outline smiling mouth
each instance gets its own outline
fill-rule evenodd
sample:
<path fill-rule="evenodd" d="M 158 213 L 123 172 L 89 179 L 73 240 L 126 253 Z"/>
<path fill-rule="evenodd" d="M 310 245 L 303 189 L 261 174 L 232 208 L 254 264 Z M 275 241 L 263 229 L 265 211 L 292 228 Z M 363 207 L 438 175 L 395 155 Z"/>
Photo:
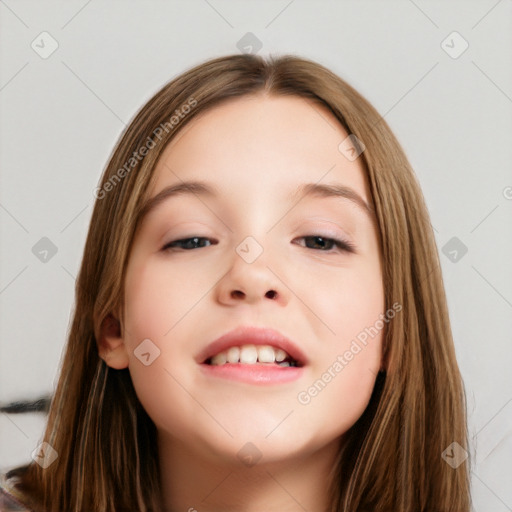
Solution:
<path fill-rule="evenodd" d="M 236 365 L 245 366 L 268 366 L 291 367 L 298 367 L 300 366 L 296 361 L 292 360 L 286 360 L 278 363 L 274 362 L 275 363 L 264 363 L 260 362 L 252 363 L 241 363 L 243 362 L 231 363 L 230 362 L 222 363 L 212 364 L 211 359 L 213 358 L 209 358 L 204 364 L 212 366 Z"/>
<path fill-rule="evenodd" d="M 205 360 L 203 364 L 211 366 L 222 366 L 226 365 L 233 366 L 240 366 L 244 365 L 251 366 L 255 366 L 294 367 L 301 367 L 302 365 L 283 350 L 269 345 L 254 346 L 250 344 L 241 346 L 234 346 L 211 357 Z"/>

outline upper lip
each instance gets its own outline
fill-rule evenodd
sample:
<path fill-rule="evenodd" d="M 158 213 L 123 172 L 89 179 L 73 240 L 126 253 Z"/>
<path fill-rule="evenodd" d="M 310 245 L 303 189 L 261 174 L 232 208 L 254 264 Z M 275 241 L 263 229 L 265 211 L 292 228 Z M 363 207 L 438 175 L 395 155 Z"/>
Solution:
<path fill-rule="evenodd" d="M 221 336 L 206 346 L 198 355 L 196 359 L 197 363 L 204 363 L 211 357 L 234 346 L 253 345 L 269 345 L 283 350 L 289 354 L 301 367 L 307 364 L 307 359 L 304 353 L 296 344 L 276 330 L 268 328 L 264 328 L 248 326 L 241 326 L 232 330 Z"/>

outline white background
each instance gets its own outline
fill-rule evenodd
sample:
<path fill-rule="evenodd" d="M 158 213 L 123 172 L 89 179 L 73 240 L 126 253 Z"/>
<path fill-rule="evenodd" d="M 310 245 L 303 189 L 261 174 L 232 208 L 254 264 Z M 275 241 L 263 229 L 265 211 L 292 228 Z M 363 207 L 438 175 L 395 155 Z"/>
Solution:
<path fill-rule="evenodd" d="M 52 2 L 0 0 L 0 103 L 1 107 L 0 274 L 0 400 L 3 404 L 19 399 L 34 399 L 53 392 L 73 305 L 74 279 L 78 271 L 94 199 L 93 192 L 119 134 L 135 113 L 162 85 L 191 66 L 210 58 L 240 52 L 236 43 L 249 31 L 263 43 L 259 54 L 296 54 L 322 63 L 353 85 L 383 114 L 403 146 L 417 174 L 428 205 L 440 253 L 458 360 L 466 386 L 473 462 L 472 476 L 474 511 L 501 512 L 512 511 L 512 342 L 512 173 L 512 1 L 325 1 L 125 1 Z M 0 471 L 29 460 L 42 435 L 44 414 L 0 414 Z M 57 246 L 57 253 L 44 264 L 31 251 L 40 238 L 47 237 Z M 469 249 L 455 264 L 441 250 L 455 236 Z M 46 30 L 59 46 L 46 60 L 31 48 L 32 41 L 49 50 L 51 39 L 39 35 Z M 456 30 L 470 46 L 457 59 L 445 52 L 459 53 L 464 42 L 451 33 Z"/>

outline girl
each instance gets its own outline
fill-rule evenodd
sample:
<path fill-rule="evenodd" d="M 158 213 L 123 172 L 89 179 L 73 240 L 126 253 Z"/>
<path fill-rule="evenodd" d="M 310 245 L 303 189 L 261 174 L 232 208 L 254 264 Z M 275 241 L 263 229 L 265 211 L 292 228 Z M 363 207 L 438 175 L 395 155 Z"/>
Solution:
<path fill-rule="evenodd" d="M 376 110 L 347 83 L 319 64 L 295 56 L 267 57 L 246 54 L 215 58 L 185 72 L 162 88 L 138 113 L 120 139 L 101 178 L 76 288 L 76 308 L 58 384 L 51 403 L 44 439 L 30 464 L 11 470 L 5 477 L 5 499 L 16 500 L 35 511 L 299 511 L 470 512 L 465 393 L 455 356 L 436 244 L 420 187 L 400 145 Z"/>

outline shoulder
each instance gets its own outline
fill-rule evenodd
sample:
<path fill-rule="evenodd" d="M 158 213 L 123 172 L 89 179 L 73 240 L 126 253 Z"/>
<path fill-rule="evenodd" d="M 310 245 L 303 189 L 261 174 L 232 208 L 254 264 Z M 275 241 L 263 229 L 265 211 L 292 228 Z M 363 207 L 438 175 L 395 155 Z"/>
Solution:
<path fill-rule="evenodd" d="M 0 511 L 5 512 L 33 512 L 24 502 L 24 499 L 20 492 L 15 489 L 15 486 L 17 479 L 14 477 L 9 478 L 6 473 L 0 473 Z"/>

